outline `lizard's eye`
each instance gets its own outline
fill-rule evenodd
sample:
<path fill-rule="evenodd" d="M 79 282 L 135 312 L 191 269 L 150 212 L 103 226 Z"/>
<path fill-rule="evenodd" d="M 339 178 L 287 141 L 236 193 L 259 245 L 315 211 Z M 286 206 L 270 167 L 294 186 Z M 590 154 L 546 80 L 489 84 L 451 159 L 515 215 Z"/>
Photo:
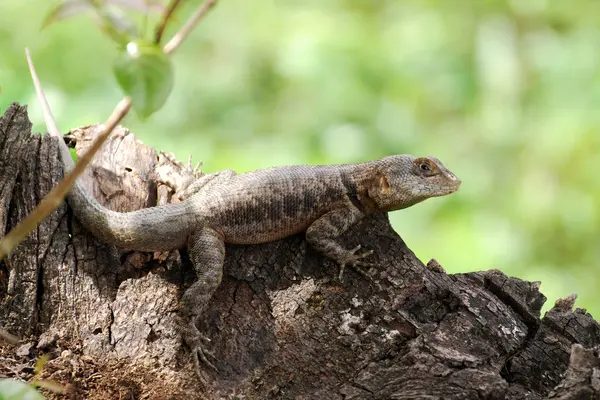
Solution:
<path fill-rule="evenodd" d="M 426 163 L 421 163 L 419 167 L 420 167 L 421 171 L 426 172 L 431 172 L 431 167 Z"/>

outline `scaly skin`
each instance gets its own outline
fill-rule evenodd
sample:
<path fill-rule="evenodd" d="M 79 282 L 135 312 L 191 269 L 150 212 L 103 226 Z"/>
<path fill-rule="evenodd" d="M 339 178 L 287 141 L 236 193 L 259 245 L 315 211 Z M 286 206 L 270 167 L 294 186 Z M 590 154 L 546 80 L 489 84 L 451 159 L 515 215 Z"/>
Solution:
<path fill-rule="evenodd" d="M 459 188 L 461 181 L 433 157 L 418 158 L 410 155 L 393 155 L 374 161 L 356 164 L 320 166 L 282 166 L 236 175 L 232 170 L 202 177 L 187 190 L 189 196 L 182 202 L 123 213 L 108 210 L 88 194 L 78 181 L 67 197 L 75 215 L 89 231 L 105 241 L 127 249 L 146 251 L 173 250 L 187 245 L 198 279 L 184 294 L 182 300 L 183 338 L 195 353 L 194 361 L 198 364 L 198 358 L 209 365 L 202 343 L 203 339 L 195 323 L 205 310 L 211 297 L 221 282 L 226 243 L 251 244 L 270 242 L 304 231 L 311 246 L 340 265 L 340 279 L 346 265 L 353 267 L 370 264 L 361 260 L 372 252 L 357 253 L 360 247 L 348 250 L 339 245 L 336 239 L 360 219 L 373 212 L 387 212 L 409 207 L 428 198 L 451 194 Z M 67 172 L 75 166 L 63 139 L 59 138 L 61 158 Z"/>

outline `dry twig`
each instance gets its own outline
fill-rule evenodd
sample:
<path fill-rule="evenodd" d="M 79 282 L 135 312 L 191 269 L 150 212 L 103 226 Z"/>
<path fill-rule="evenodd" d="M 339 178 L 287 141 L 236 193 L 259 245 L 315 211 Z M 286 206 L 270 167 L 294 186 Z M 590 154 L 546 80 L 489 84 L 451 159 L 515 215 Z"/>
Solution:
<path fill-rule="evenodd" d="M 161 42 L 167 23 L 170 19 L 179 5 L 181 4 L 181 0 L 172 0 L 169 4 L 166 10 L 163 14 L 160 22 L 155 32 L 154 44 L 158 45 Z"/>

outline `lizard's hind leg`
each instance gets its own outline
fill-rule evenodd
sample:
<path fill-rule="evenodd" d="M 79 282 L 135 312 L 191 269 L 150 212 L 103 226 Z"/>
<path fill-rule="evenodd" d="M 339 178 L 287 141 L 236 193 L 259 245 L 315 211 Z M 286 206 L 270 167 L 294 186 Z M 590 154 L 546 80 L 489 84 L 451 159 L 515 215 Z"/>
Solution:
<path fill-rule="evenodd" d="M 182 189 L 178 195 L 178 199 L 182 201 L 196 194 L 201 191 L 207 191 L 211 190 L 214 186 L 222 184 L 232 177 L 236 175 L 236 172 L 232 170 L 223 170 L 207 175 L 203 176 L 197 180 L 190 183 Z"/>
<path fill-rule="evenodd" d="M 207 308 L 209 302 L 222 280 L 223 268 L 225 253 L 225 246 L 223 237 L 211 228 L 204 227 L 193 233 L 188 240 L 188 253 L 196 271 L 197 279 L 185 292 L 182 297 L 182 334 L 184 340 L 193 352 L 193 360 L 198 372 L 200 360 L 211 368 L 216 369 L 207 359 L 207 355 L 213 357 L 204 347 L 204 342 L 211 341 L 199 332 L 197 325 L 198 321 Z"/>

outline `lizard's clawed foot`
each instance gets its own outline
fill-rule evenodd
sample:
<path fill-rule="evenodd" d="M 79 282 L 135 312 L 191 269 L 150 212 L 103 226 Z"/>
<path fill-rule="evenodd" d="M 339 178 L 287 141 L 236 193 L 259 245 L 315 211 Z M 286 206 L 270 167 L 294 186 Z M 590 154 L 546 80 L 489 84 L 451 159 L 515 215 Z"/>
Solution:
<path fill-rule="evenodd" d="M 192 355 L 196 370 L 200 372 L 200 361 L 206 365 L 216 372 L 219 370 L 208 360 L 208 356 L 214 360 L 216 359 L 213 353 L 205 349 L 203 345 L 197 344 L 192 350 L 194 354 Z M 204 337 L 202 339 L 208 339 Z"/>
<path fill-rule="evenodd" d="M 201 371 L 200 364 L 201 362 L 216 372 L 219 370 L 209 361 L 209 357 L 214 360 L 217 360 L 213 353 L 208 351 L 205 347 L 205 344 L 212 342 L 209 338 L 201 334 L 195 326 L 195 324 L 190 324 L 190 326 L 186 327 L 183 337 L 185 342 L 190 348 L 192 352 L 192 357 L 196 370 L 199 376 Z"/>
<path fill-rule="evenodd" d="M 344 260 L 339 263 L 340 270 L 339 272 L 338 279 L 341 280 L 346 266 L 347 265 L 353 269 L 358 273 L 367 279 L 373 281 L 371 277 L 362 269 L 358 266 L 371 267 L 377 266 L 376 264 L 363 261 L 361 259 L 365 258 L 371 255 L 374 252 L 371 250 L 367 251 L 360 254 L 356 254 L 357 251 L 361 249 L 361 245 L 359 245 L 354 248 L 348 252 L 348 257 Z"/>

